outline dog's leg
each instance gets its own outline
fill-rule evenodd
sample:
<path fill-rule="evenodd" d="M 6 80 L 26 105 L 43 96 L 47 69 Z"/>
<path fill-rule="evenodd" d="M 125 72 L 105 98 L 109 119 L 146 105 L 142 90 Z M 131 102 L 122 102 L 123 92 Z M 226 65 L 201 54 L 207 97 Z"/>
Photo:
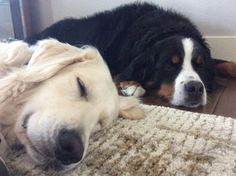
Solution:
<path fill-rule="evenodd" d="M 214 59 L 215 63 L 216 74 L 220 76 L 229 77 L 231 77 L 236 78 L 236 62 L 228 61 L 221 60 L 217 59 Z"/>
<path fill-rule="evenodd" d="M 4 75 L 10 67 L 20 67 L 28 62 L 30 59 L 33 51 L 29 48 L 28 44 L 27 44 L 22 41 L 13 41 L 15 42 L 8 43 L 4 43 L 0 42 L 0 76 Z"/>
<path fill-rule="evenodd" d="M 9 176 L 10 174 L 7 167 L 5 163 L 1 157 L 0 155 L 0 175 L 3 176 Z"/>
<path fill-rule="evenodd" d="M 134 81 L 123 81 L 125 82 L 121 82 L 117 84 L 118 89 L 121 94 L 125 96 L 127 96 L 140 97 L 144 95 L 146 91 L 145 90 L 140 84 Z"/>
<path fill-rule="evenodd" d="M 3 158 L 6 154 L 6 152 L 9 147 L 5 139 L 5 138 L 1 132 L 1 129 L 0 132 L 0 156 L 3 156 Z"/>
<path fill-rule="evenodd" d="M 145 117 L 145 115 L 144 111 L 140 108 L 139 104 L 140 104 L 139 100 L 133 97 L 126 97 L 120 96 L 120 109 L 119 113 L 121 117 L 128 119 L 141 119 Z"/>

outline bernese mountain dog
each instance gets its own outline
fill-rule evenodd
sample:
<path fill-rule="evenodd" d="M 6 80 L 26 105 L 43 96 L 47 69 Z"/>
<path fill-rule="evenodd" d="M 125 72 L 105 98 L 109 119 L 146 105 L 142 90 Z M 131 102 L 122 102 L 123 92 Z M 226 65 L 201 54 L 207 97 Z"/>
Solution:
<path fill-rule="evenodd" d="M 39 40 L 46 38 L 55 38 L 60 41 L 68 43 L 76 46 L 87 45 L 92 45 L 98 48 L 108 65 L 114 79 L 121 88 L 134 87 L 130 92 L 128 88 L 123 93 L 128 95 L 132 95 L 142 88 L 148 92 L 154 92 L 155 95 L 163 97 L 172 104 L 178 106 L 195 107 L 207 104 L 207 92 L 212 91 L 214 82 L 216 60 L 212 59 L 209 47 L 196 26 L 186 17 L 171 10 L 166 10 L 154 4 L 146 3 L 136 3 L 121 6 L 112 10 L 99 13 L 88 17 L 77 19 L 65 19 L 56 23 L 39 33 L 27 38 L 25 41 L 31 44 L 35 44 Z M 135 96 L 139 96 L 145 92 L 141 91 Z"/>

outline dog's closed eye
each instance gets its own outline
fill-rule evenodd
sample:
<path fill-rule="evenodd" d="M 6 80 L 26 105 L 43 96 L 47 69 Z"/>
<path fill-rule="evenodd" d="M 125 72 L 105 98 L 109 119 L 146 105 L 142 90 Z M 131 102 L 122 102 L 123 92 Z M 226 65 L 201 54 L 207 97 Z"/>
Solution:
<path fill-rule="evenodd" d="M 80 96 L 83 97 L 87 98 L 87 90 L 83 82 L 80 78 L 77 77 L 77 82 L 80 93 Z"/>
<path fill-rule="evenodd" d="M 25 130 L 27 128 L 27 124 L 31 115 L 33 114 L 33 112 L 29 112 L 31 113 L 28 113 L 24 116 L 22 126 Z"/>

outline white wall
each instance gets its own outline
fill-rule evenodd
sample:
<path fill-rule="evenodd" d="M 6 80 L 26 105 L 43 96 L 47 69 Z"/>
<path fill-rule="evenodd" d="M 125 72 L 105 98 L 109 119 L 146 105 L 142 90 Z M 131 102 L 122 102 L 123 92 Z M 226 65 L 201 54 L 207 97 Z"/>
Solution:
<path fill-rule="evenodd" d="M 205 35 L 215 36 L 219 35 L 224 36 L 236 36 L 236 0 L 149 0 L 149 2 L 153 2 L 163 7 L 175 9 L 175 10 L 184 14 L 192 20 L 199 28 L 203 33 Z M 88 0 L 51 0 L 52 4 L 53 16 L 53 20 L 56 21 L 62 19 L 66 16 L 82 17 L 88 15 L 104 10 L 110 9 L 124 3 L 135 2 L 135 0 Z M 144 0 L 138 0 L 141 1 L 146 1 Z"/>
<path fill-rule="evenodd" d="M 14 34 L 12 22 L 10 9 L 10 5 L 8 1 L 2 1 L 0 0 L 0 40 L 6 38 L 10 37 L 14 37 Z"/>
<path fill-rule="evenodd" d="M 53 18 L 53 11 L 57 9 L 58 8 L 52 8 L 51 0 L 31 0 L 33 1 L 29 1 L 31 10 L 30 9 L 31 13 L 32 23 L 32 28 L 33 32 L 38 32 L 42 30 L 50 25 L 56 21 Z"/>
<path fill-rule="evenodd" d="M 214 57 L 220 57 L 224 56 L 225 59 L 236 59 L 236 0 L 137 0 L 140 1 L 147 1 L 156 3 L 165 8 L 170 8 L 175 10 L 183 14 L 191 19 L 198 27 L 204 36 L 209 36 L 209 42 L 212 48 L 212 52 Z M 75 17 L 77 18 L 87 16 L 100 11 L 111 9 L 125 3 L 135 2 L 135 0 L 46 0 L 35 0 L 32 2 L 37 4 L 38 10 L 35 10 L 35 15 L 38 15 L 40 19 L 36 21 L 37 25 L 37 32 L 48 26 L 54 22 L 67 17 Z M 222 41 L 228 41 L 225 43 L 221 45 Z"/>

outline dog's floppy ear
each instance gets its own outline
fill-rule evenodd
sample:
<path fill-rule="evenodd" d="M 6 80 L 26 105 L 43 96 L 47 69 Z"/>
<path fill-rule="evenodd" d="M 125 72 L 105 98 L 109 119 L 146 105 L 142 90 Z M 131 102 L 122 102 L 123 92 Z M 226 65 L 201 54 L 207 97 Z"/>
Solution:
<path fill-rule="evenodd" d="M 27 63 L 30 59 L 32 54 L 32 51 L 28 45 L 28 44 L 22 41 L 14 41 L 10 43 L 4 43 L 0 42 L 0 76 L 3 76 L 7 72 L 10 67 L 20 67 Z"/>
<path fill-rule="evenodd" d="M 217 75 L 225 77 L 229 77 L 236 78 L 236 62 L 231 61 L 227 61 L 218 59 L 214 59 L 215 63 L 215 67 L 216 73 Z"/>
<path fill-rule="evenodd" d="M 88 46 L 84 46 L 80 48 L 70 45 L 66 43 L 62 43 L 54 39 L 47 39 L 39 41 L 35 46 L 34 44 L 33 48 L 34 52 L 28 64 L 28 67 L 30 67 L 38 65 L 46 64 L 55 62 L 56 63 L 62 62 L 62 60 L 70 60 L 70 62 L 74 60 L 74 62 L 82 62 L 87 60 L 91 60 L 95 59 L 98 54 L 99 54 L 96 48 L 95 48 Z"/>
<path fill-rule="evenodd" d="M 133 119 L 133 120 L 137 119 L 141 119 L 145 117 L 145 115 L 144 111 L 140 108 L 139 104 L 140 104 L 139 100 L 133 97 L 126 97 L 120 96 L 120 108 L 119 112 L 120 116 L 126 119 Z"/>
<path fill-rule="evenodd" d="M 74 47 L 68 44 L 64 44 L 52 39 L 48 39 L 50 40 L 45 40 L 40 42 L 38 46 L 34 52 L 32 56 L 32 60 L 30 66 L 12 70 L 8 75 L 0 79 L 0 104 L 10 98 L 14 98 L 26 91 L 32 88 L 37 84 L 48 79 L 53 76 L 59 71 L 68 65 L 80 62 L 96 59 L 101 57 L 97 57 L 99 54 L 97 50 L 89 47 L 82 49 Z"/>

